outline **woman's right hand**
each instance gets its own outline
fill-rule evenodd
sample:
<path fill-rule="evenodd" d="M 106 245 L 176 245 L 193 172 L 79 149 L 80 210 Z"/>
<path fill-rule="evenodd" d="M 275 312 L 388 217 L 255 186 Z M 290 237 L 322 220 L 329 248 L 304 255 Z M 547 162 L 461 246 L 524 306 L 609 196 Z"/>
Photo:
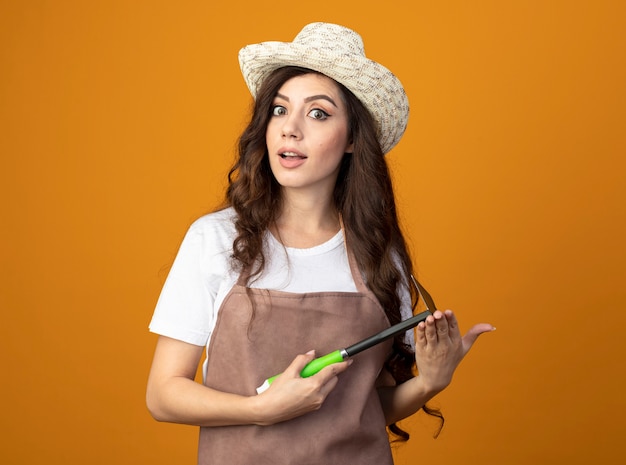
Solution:
<path fill-rule="evenodd" d="M 327 366 L 318 373 L 308 378 L 300 378 L 300 372 L 315 356 L 313 351 L 296 357 L 287 369 L 272 383 L 267 391 L 259 395 L 244 396 L 215 390 L 195 381 L 196 371 L 204 350 L 204 346 L 197 346 L 163 336 L 159 336 L 148 381 L 146 396 L 148 408 L 155 420 L 208 427 L 234 425 L 269 425 L 290 419 L 320 408 L 327 396 L 337 384 L 337 376 L 349 366 L 348 361 Z"/>
<path fill-rule="evenodd" d="M 257 396 L 256 408 L 259 419 L 256 423 L 260 425 L 270 425 L 291 419 L 321 408 L 327 396 L 334 388 L 338 381 L 338 375 L 347 369 L 353 360 L 332 364 L 324 368 L 314 375 L 303 379 L 300 374 L 304 367 L 315 358 L 315 351 L 310 351 L 305 354 L 298 355 L 284 372 L 274 380 L 266 391 Z"/>

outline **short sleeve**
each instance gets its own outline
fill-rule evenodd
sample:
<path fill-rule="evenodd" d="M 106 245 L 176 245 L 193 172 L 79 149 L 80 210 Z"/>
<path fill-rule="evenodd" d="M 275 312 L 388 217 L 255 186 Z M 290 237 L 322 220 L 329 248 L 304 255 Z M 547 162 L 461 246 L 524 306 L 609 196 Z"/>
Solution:
<path fill-rule="evenodd" d="M 217 313 L 214 304 L 220 283 L 225 273 L 225 255 L 223 235 L 219 234 L 215 227 L 207 227 L 207 218 L 195 222 L 186 233 L 159 297 L 149 328 L 151 332 L 183 341 L 192 344 L 202 346 L 206 345 L 214 326 Z"/>

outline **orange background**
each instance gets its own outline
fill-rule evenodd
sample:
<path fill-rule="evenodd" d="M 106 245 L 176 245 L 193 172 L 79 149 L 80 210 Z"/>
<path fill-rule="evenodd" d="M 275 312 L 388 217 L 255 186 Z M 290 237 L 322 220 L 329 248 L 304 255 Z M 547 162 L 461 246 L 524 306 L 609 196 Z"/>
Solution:
<path fill-rule="evenodd" d="M 146 329 L 162 283 L 188 224 L 219 203 L 237 135 L 245 122 L 249 99 L 235 56 L 241 45 L 264 40 L 291 40 L 305 23 L 318 20 L 342 23 L 362 33 L 368 54 L 393 70 L 404 83 L 412 105 L 408 133 L 390 156 L 403 220 L 422 279 L 441 307 L 456 309 L 464 329 L 477 321 L 489 321 L 499 330 L 484 336 L 458 371 L 452 386 L 435 400 L 448 419 L 441 437 L 431 439 L 436 423 L 421 414 L 405 423 L 414 438 L 396 450 L 397 464 L 487 464 L 622 463 L 625 407 L 624 387 L 626 138 L 626 3 L 619 1 L 370 1 L 271 2 L 153 1 L 1 1 L 0 5 L 1 303 L 1 464 L 194 464 L 197 428 L 155 423 L 145 410 L 144 389 L 156 337 Z"/>

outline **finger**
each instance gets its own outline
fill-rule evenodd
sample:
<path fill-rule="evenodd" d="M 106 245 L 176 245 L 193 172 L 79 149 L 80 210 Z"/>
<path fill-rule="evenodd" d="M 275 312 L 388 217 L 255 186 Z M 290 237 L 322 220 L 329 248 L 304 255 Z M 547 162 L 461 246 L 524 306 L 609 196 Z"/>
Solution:
<path fill-rule="evenodd" d="M 347 369 L 349 365 L 353 363 L 353 359 L 351 359 L 344 362 L 334 363 L 324 368 L 314 375 L 306 379 L 312 382 L 316 382 L 316 389 L 324 400 L 328 394 L 334 389 L 338 382 L 338 376 Z"/>
<path fill-rule="evenodd" d="M 449 339 L 449 330 L 448 321 L 446 315 L 440 312 L 435 312 L 435 325 L 437 332 L 437 337 L 439 341 Z"/>
<path fill-rule="evenodd" d="M 331 379 L 336 378 L 339 374 L 343 372 L 353 363 L 353 359 L 348 360 L 343 362 L 335 363 L 327 366 L 320 370 L 318 374 L 314 375 L 319 379 L 322 384 L 327 384 Z"/>
<path fill-rule="evenodd" d="M 426 323 L 424 322 L 420 322 L 417 326 L 416 328 L 415 335 L 416 346 L 420 347 L 425 348 L 427 344 L 426 333 L 425 335 L 426 327 Z"/>
<path fill-rule="evenodd" d="M 315 351 L 311 350 L 305 354 L 301 354 L 296 357 L 287 368 L 287 369 L 283 372 L 291 377 L 300 377 L 300 373 L 308 363 L 312 361 L 315 357 Z"/>
<path fill-rule="evenodd" d="M 446 310 L 444 313 L 448 321 L 449 328 L 452 330 L 453 329 L 458 328 L 458 322 L 454 313 L 452 310 Z"/>
<path fill-rule="evenodd" d="M 449 335 L 450 339 L 456 340 L 461 339 L 461 336 L 459 327 L 458 322 L 454 313 L 450 310 L 445 310 L 444 314 L 448 323 Z"/>
<path fill-rule="evenodd" d="M 437 342 L 437 335 L 435 323 L 435 319 L 434 315 L 429 315 L 425 321 L 425 330 L 426 344 L 433 344 Z"/>
<path fill-rule="evenodd" d="M 319 393 L 325 398 L 327 397 L 330 392 L 334 389 L 338 382 L 338 377 L 334 376 L 321 386 Z"/>
<path fill-rule="evenodd" d="M 484 323 L 474 325 L 463 337 L 462 340 L 463 350 L 465 355 L 470 349 L 480 335 L 486 332 L 490 332 L 495 331 L 496 328 L 490 324 Z"/>

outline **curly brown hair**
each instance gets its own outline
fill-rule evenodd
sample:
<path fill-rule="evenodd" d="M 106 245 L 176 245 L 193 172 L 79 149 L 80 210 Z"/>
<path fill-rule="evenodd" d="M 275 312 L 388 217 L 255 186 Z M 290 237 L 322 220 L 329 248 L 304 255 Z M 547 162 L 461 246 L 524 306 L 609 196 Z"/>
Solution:
<path fill-rule="evenodd" d="M 349 137 L 353 144 L 353 153 L 344 155 L 333 194 L 334 206 L 343 220 L 346 239 L 368 286 L 377 298 L 392 325 L 401 321 L 399 288 L 406 285 L 410 291 L 413 307 L 417 304 L 418 295 L 407 279 L 413 272 L 412 262 L 398 220 L 392 183 L 388 167 L 376 135 L 376 125 L 369 111 L 345 86 L 338 83 L 349 117 Z M 264 269 L 263 239 L 266 231 L 276 220 L 282 205 L 281 188 L 270 169 L 265 139 L 274 99 L 281 86 L 291 78 L 315 72 L 309 69 L 297 67 L 284 67 L 276 70 L 264 81 L 258 92 L 253 106 L 251 120 L 239 139 L 238 156 L 228 175 L 229 184 L 226 193 L 226 206 L 232 206 L 237 213 L 236 227 L 237 235 L 233 245 L 233 259 L 243 268 L 251 270 L 249 280 L 259 275 Z M 403 334 L 393 340 L 393 351 L 385 366 L 398 385 L 415 376 L 414 350 L 404 342 Z M 393 423 L 388 429 L 402 440 L 408 440 L 408 434 Z M 424 406 L 425 412 L 442 418 L 439 412 Z"/>

